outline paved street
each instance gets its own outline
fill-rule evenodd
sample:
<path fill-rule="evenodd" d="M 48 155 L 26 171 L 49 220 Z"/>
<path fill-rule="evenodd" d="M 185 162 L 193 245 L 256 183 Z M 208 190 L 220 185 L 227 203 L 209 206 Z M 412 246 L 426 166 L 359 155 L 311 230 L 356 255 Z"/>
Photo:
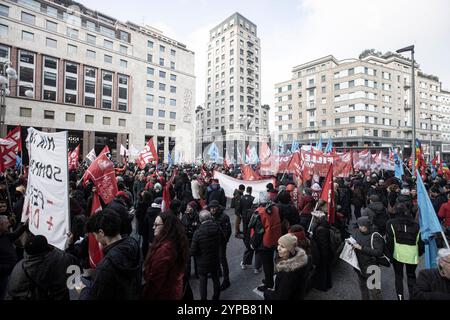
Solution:
<path fill-rule="evenodd" d="M 230 271 L 230 275 L 231 287 L 221 293 L 220 300 L 262 300 L 261 296 L 254 292 L 256 287 L 261 284 L 263 277 L 263 273 L 254 275 L 253 269 L 241 270 L 240 263 L 244 250 L 244 245 L 242 240 L 234 237 L 234 219 L 235 221 L 234 209 L 229 209 L 225 211 L 231 218 L 233 229 L 233 234 L 228 245 L 227 254 Z M 356 275 L 352 267 L 340 259 L 332 272 L 333 288 L 327 292 L 323 292 L 313 289 L 308 293 L 306 299 L 311 300 L 360 300 L 360 293 Z M 392 300 L 396 299 L 394 280 L 394 272 L 392 267 L 388 268 L 382 267 L 382 286 L 383 298 L 386 300 Z M 195 299 L 199 299 L 198 280 L 193 277 L 191 280 L 191 286 L 193 290 Z M 212 281 L 209 279 L 208 298 L 212 297 Z M 404 286 L 406 292 L 407 288 L 405 279 Z"/>

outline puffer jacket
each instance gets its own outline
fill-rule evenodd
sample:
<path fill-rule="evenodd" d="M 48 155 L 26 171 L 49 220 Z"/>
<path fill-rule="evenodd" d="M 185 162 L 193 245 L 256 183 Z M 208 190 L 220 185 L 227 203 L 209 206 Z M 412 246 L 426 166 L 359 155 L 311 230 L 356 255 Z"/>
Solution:
<path fill-rule="evenodd" d="M 217 272 L 220 264 L 220 250 L 222 239 L 221 230 L 218 224 L 213 221 L 207 221 L 202 223 L 194 233 L 192 240 L 190 254 L 196 258 L 197 264 L 199 274 L 205 274 L 209 272 Z"/>
<path fill-rule="evenodd" d="M 212 184 L 207 188 L 206 199 L 207 204 L 208 204 L 213 200 L 217 200 L 221 206 L 225 208 L 226 206 L 226 198 L 225 193 L 223 188 L 221 188 L 220 184 Z"/>
<path fill-rule="evenodd" d="M 372 224 L 376 227 L 378 232 L 383 236 L 386 232 L 386 224 L 389 219 L 390 218 L 384 205 L 382 202 L 374 202 L 369 204 L 364 212 L 369 218 Z"/>
<path fill-rule="evenodd" d="M 367 268 L 372 265 L 376 265 L 376 258 L 383 256 L 384 246 L 384 239 L 379 235 L 374 235 L 373 240 L 373 250 L 371 244 L 371 239 L 372 235 L 375 231 L 371 227 L 366 233 L 362 233 L 359 229 L 356 229 L 353 235 L 353 237 L 362 248 L 361 250 L 355 249 L 355 251 L 358 261 L 362 276 L 366 278 L 368 276 L 367 272 Z"/>
<path fill-rule="evenodd" d="M 138 298 L 138 286 L 140 278 L 140 253 L 139 246 L 136 240 L 130 236 L 117 241 L 104 248 L 104 257 L 98 265 L 96 269 L 96 274 L 89 295 L 89 300 L 133 300 Z"/>
<path fill-rule="evenodd" d="M 266 290 L 264 293 L 265 300 L 303 300 L 305 293 L 307 284 L 307 280 L 312 266 L 311 261 L 302 248 L 296 248 L 295 255 L 287 260 L 281 260 L 277 262 L 275 266 L 276 276 L 274 290 Z"/>

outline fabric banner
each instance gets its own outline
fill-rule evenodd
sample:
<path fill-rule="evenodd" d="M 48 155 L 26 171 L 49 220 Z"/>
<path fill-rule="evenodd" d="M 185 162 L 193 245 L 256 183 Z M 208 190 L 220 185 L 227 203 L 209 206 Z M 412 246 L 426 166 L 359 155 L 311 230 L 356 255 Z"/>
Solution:
<path fill-rule="evenodd" d="M 155 147 L 153 143 L 153 138 L 149 138 L 147 145 L 140 151 L 139 155 L 136 160 L 138 167 L 142 170 L 145 168 L 148 163 L 155 161 L 156 161 L 156 164 L 158 160 L 157 153 Z"/>
<path fill-rule="evenodd" d="M 22 221 L 29 219 L 29 230 L 35 235 L 44 235 L 47 239 L 48 243 L 64 251 L 67 241 L 67 235 L 70 230 L 69 225 L 69 205 L 68 182 L 68 163 L 67 140 L 67 131 L 55 133 L 49 133 L 41 132 L 33 128 L 28 129 L 27 143 L 29 154 L 29 168 L 27 189 L 22 216 Z"/>
<path fill-rule="evenodd" d="M 236 189 L 242 184 L 246 186 L 246 187 L 251 186 L 252 188 L 252 195 L 258 201 L 260 192 L 267 192 L 266 186 L 269 182 L 275 185 L 276 182 L 275 179 L 270 179 L 254 181 L 249 181 L 236 179 L 216 171 L 214 171 L 214 178 L 219 180 L 220 185 L 224 190 L 227 198 L 233 198 L 233 194 Z"/>
<path fill-rule="evenodd" d="M 96 239 L 93 233 L 88 233 L 88 243 L 89 259 L 89 263 L 92 268 L 96 268 L 97 264 L 103 259 L 103 255 L 102 246 Z M 91 216 L 95 215 L 98 212 L 102 210 L 102 208 L 98 193 L 97 191 L 93 193 L 92 203 Z"/>
<path fill-rule="evenodd" d="M 96 187 L 99 194 L 106 205 L 111 202 L 116 195 L 118 191 L 117 182 L 115 174 L 113 162 L 109 159 L 105 153 L 98 156 L 95 161 L 90 165 L 85 174 L 83 179 L 85 184 L 88 180 L 92 180 L 92 181 Z"/>
<path fill-rule="evenodd" d="M 5 138 L 0 146 L 0 171 L 3 172 L 7 169 L 11 168 L 16 166 L 16 155 L 22 150 L 21 139 L 21 127 L 19 126 L 9 132 Z"/>
<path fill-rule="evenodd" d="M 87 154 L 86 158 L 92 162 L 96 159 L 95 149 L 94 148 Z"/>
<path fill-rule="evenodd" d="M 68 161 L 69 170 L 71 171 L 73 170 L 77 170 L 78 166 L 78 161 L 80 150 L 80 145 L 78 145 L 73 151 L 69 153 L 68 158 L 69 158 Z"/>
<path fill-rule="evenodd" d="M 243 180 L 253 181 L 257 180 L 261 180 L 261 176 L 256 172 L 253 169 L 251 165 L 242 165 L 241 168 Z"/>

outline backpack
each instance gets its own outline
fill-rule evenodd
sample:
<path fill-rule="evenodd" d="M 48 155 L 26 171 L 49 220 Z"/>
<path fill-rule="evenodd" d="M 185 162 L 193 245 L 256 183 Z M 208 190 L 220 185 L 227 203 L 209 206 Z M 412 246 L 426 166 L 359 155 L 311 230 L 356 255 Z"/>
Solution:
<path fill-rule="evenodd" d="M 250 226 L 251 228 L 250 247 L 254 250 L 258 248 L 262 245 L 263 241 L 264 231 L 265 233 L 264 227 L 262 223 L 260 215 L 256 212 L 253 215 L 249 224 L 249 228 Z"/>
<path fill-rule="evenodd" d="M 382 240 L 383 238 L 383 252 L 382 256 L 378 257 L 375 257 L 376 261 L 376 264 L 379 265 L 387 267 L 390 267 L 390 260 L 387 256 L 386 254 L 387 252 L 387 248 L 385 240 L 381 235 L 381 234 L 377 232 L 373 232 L 371 236 L 371 246 L 372 250 L 374 249 L 373 245 L 374 235 L 377 234 Z"/>

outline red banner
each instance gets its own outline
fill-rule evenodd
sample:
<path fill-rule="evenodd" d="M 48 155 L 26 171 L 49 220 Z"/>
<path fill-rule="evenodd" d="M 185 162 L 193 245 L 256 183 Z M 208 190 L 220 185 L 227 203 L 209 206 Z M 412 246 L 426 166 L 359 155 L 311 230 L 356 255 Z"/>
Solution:
<path fill-rule="evenodd" d="M 96 268 L 97 264 L 102 260 L 103 256 L 102 248 L 101 244 L 97 241 L 93 233 L 89 233 L 88 236 L 88 241 L 89 261 L 90 265 L 92 268 Z M 92 203 L 91 216 L 95 215 L 98 211 L 102 210 L 102 209 L 98 193 L 94 191 Z"/>
<path fill-rule="evenodd" d="M 16 166 L 16 157 L 18 153 L 22 150 L 21 139 L 21 128 L 22 127 L 18 126 L 8 133 L 8 134 L 4 139 L 11 143 L 8 145 L 4 145 L 0 146 L 0 171 L 2 172 L 9 168 Z"/>
<path fill-rule="evenodd" d="M 252 165 L 244 165 L 241 167 L 242 175 L 242 179 L 250 181 L 261 180 L 262 178 L 259 174 L 255 172 L 251 166 Z"/>
<path fill-rule="evenodd" d="M 69 171 L 76 170 L 77 170 L 78 166 L 78 161 L 80 149 L 80 145 L 78 145 L 69 155 L 68 159 L 68 163 Z"/>
<path fill-rule="evenodd" d="M 153 143 L 153 139 L 151 138 L 150 138 L 147 144 L 144 148 L 144 149 L 140 151 L 136 161 L 137 164 L 141 170 L 144 169 L 147 164 L 153 161 L 158 161 L 156 150 Z"/>
<path fill-rule="evenodd" d="M 113 162 L 109 160 L 105 153 L 104 153 L 98 157 L 92 163 L 87 170 L 84 176 L 84 180 L 85 184 L 88 180 L 92 180 L 105 204 L 107 204 L 112 201 L 118 192 L 116 176 L 115 175 Z"/>
<path fill-rule="evenodd" d="M 329 169 L 327 173 L 326 178 L 320 198 L 322 200 L 326 201 L 327 203 L 328 219 L 329 223 L 334 224 L 335 220 L 335 210 L 336 206 L 334 196 L 333 170 L 333 164 L 329 164 Z"/>

